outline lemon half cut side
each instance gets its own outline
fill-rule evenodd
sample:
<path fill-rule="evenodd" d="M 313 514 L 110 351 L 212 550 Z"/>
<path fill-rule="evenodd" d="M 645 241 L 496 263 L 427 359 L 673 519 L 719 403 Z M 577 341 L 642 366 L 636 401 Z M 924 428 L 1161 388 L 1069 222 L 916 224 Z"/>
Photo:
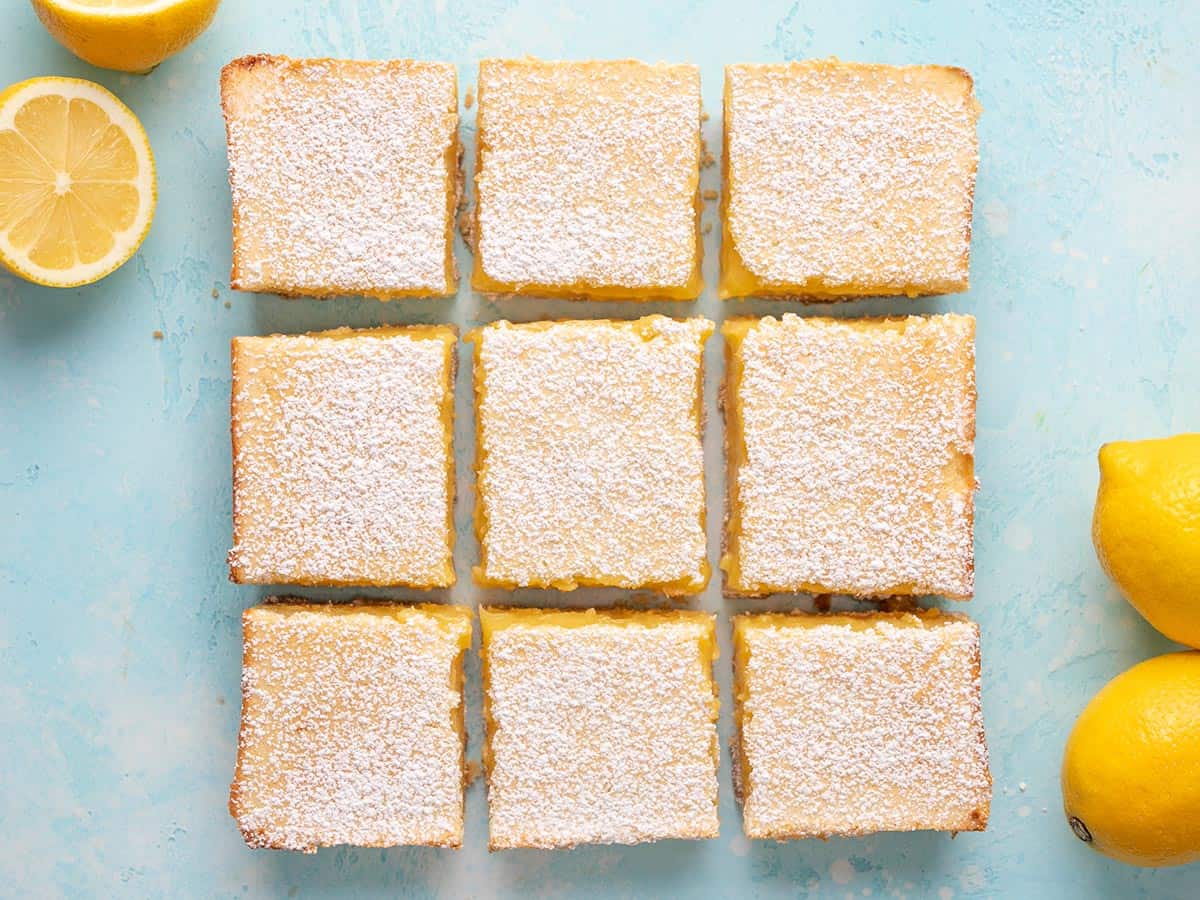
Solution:
<path fill-rule="evenodd" d="M 0 263 L 20 277 L 46 286 L 73 287 L 94 282 L 114 271 L 135 253 L 149 230 L 157 201 L 154 159 L 145 131 L 131 110 L 102 86 L 81 79 L 49 77 L 21 82 L 0 93 Z"/>

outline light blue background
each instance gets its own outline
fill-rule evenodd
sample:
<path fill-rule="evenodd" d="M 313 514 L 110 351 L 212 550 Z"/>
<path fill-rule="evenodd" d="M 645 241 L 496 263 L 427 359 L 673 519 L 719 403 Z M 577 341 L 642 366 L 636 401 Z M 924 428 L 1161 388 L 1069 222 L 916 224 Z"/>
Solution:
<path fill-rule="evenodd" d="M 1200 867 L 1145 872 L 1102 859 L 1072 838 L 1059 809 L 1058 768 L 1063 741 L 1078 711 L 1106 679 L 1168 646 L 1122 601 L 1097 567 L 1088 533 L 1101 442 L 1200 429 L 1200 298 L 1196 227 L 1200 16 L 1196 4 L 1009 0 L 990 2 L 618 2 L 585 7 L 537 1 L 228 0 L 209 32 L 146 78 L 101 72 L 76 61 L 47 36 L 23 1 L 0 6 L 0 85 L 43 74 L 76 74 L 107 84 L 141 116 L 158 157 L 160 197 L 155 227 L 135 260 L 97 286 L 59 293 L 0 278 L 0 895 L 43 896 L 390 896 L 595 895 L 913 897 L 1200 897 Z M 637 314 L 632 306 L 482 301 L 464 288 L 455 302 L 289 301 L 229 293 L 230 211 L 216 76 L 225 60 L 255 51 L 365 57 L 416 56 L 457 62 L 464 92 L 483 55 L 691 60 L 702 66 L 709 146 L 718 151 L 723 64 L 835 55 L 860 61 L 956 63 L 972 71 L 984 107 L 970 294 L 936 300 L 847 304 L 833 314 L 957 310 L 978 316 L 978 597 L 965 608 L 983 625 L 984 703 L 996 787 L 990 829 L 981 835 L 917 834 L 779 845 L 744 841 L 723 760 L 720 839 L 706 843 L 487 855 L 483 785 L 471 787 L 463 851 L 332 849 L 313 856 L 245 850 L 225 807 L 236 747 L 241 610 L 269 591 L 230 585 L 223 560 L 230 538 L 228 339 L 234 335 L 417 320 L 472 324 L 501 316 Z M 720 340 L 709 351 L 710 548 L 717 553 L 721 481 L 714 380 L 722 369 Z M 470 470 L 461 465 L 457 602 L 473 602 Z M 717 303 L 710 290 L 697 306 L 654 304 L 652 309 L 710 314 L 792 310 L 791 304 Z M 458 382 L 459 458 L 472 452 L 467 367 Z M 716 281 L 716 233 L 706 240 L 705 279 Z M 722 665 L 723 733 L 728 736 L 728 669 Z M 471 676 L 471 722 L 478 733 L 478 677 Z M 715 584 L 699 605 L 722 611 Z M 463 134 L 473 152 L 473 111 L 466 112 Z M 570 602 L 611 601 L 613 594 L 579 594 Z M 704 171 L 705 188 L 717 188 L 716 168 Z"/>

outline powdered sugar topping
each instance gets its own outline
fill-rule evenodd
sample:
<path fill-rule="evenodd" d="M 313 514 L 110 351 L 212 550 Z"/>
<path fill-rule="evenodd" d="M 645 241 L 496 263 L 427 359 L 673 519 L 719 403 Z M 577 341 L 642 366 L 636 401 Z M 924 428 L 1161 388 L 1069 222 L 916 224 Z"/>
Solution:
<path fill-rule="evenodd" d="M 698 187 L 700 91 L 698 67 L 690 65 L 650 65 L 630 61 L 582 63 L 486 60 L 480 65 L 479 128 L 481 153 L 477 177 L 477 250 L 486 277 L 517 290 L 529 285 L 583 290 L 600 285 L 652 291 L 687 286 L 697 268 L 696 197 Z"/>
<path fill-rule="evenodd" d="M 744 458 L 734 473 L 737 508 L 732 512 L 729 548 L 741 578 L 729 588 L 743 592 L 806 591 L 874 596 L 933 593 L 966 599 L 973 591 L 974 320 L 969 316 L 945 315 L 889 320 L 833 320 L 790 315 L 764 318 L 751 326 L 740 345 L 740 377 L 729 400 L 740 410 L 740 436 Z"/>
<path fill-rule="evenodd" d="M 572 587 L 581 582 L 627 587 L 660 586 L 673 592 L 694 592 L 702 589 L 707 577 L 704 523 L 704 476 L 699 414 L 702 350 L 713 323 L 703 319 L 675 320 L 656 315 L 632 322 L 558 322 L 521 326 L 499 321 L 478 333 L 477 377 L 483 386 L 478 412 L 482 468 L 479 480 L 482 555 L 481 570 L 487 580 L 514 585 Z"/>
<path fill-rule="evenodd" d="M 694 618 L 646 625 L 634 623 L 559 627 L 550 622 L 514 626 L 494 631 L 485 649 L 490 681 L 490 713 L 496 725 L 490 740 L 493 761 L 488 784 L 491 846 L 563 847 L 583 843 L 633 843 L 658 839 L 715 837 L 718 831 L 717 801 L 716 706 L 708 659 L 700 652 L 700 641 L 712 639 L 713 617 L 696 614 Z"/>
<path fill-rule="evenodd" d="M 832 60 L 768 65 L 727 66 L 727 219 L 730 236 L 745 268 L 768 286 L 796 286 L 818 293 L 937 293 L 966 289 L 973 194 L 977 156 L 975 125 L 979 112 L 969 76 L 959 70 L 928 66 L 899 67 L 846 64 Z"/>
<path fill-rule="evenodd" d="M 291 60 L 281 57 L 255 57 L 230 63 L 223 76 L 223 100 L 227 117 L 229 163 L 235 222 L 235 287 L 240 289 L 316 295 L 351 293 L 385 297 L 408 293 L 444 294 L 453 290 L 453 269 L 447 270 L 457 175 L 447 163 L 457 145 L 457 93 L 454 67 L 439 63 Z"/>
<path fill-rule="evenodd" d="M 861 834 L 885 830 L 979 830 L 986 824 L 991 788 L 980 703 L 978 628 L 972 622 L 944 618 L 922 626 L 914 616 L 904 616 L 905 624 L 880 616 L 850 624 L 776 624 L 745 629 L 749 660 L 739 659 L 744 696 L 741 744 L 748 770 L 743 773 L 745 831 L 752 837 L 802 837 Z"/>
<path fill-rule="evenodd" d="M 321 335 L 239 338 L 235 340 L 233 414 L 235 543 L 229 560 L 237 580 L 263 583 L 328 584 L 406 584 L 423 588 L 453 583 L 452 540 L 448 522 L 451 501 L 449 427 L 446 417 L 454 331 L 444 327 L 425 331 L 353 332 L 348 329 Z"/>
<path fill-rule="evenodd" d="M 254 608 L 246 613 L 246 664 L 243 674 L 243 709 L 238 774 L 233 788 L 234 814 L 250 845 L 310 851 L 328 845 L 389 846 L 414 843 L 458 846 L 463 834 L 463 779 L 462 738 L 455 721 L 461 714 L 462 696 L 454 675 L 464 644 L 469 643 L 471 620 L 466 612 L 452 620 L 413 608 L 335 611 L 288 604 Z"/>

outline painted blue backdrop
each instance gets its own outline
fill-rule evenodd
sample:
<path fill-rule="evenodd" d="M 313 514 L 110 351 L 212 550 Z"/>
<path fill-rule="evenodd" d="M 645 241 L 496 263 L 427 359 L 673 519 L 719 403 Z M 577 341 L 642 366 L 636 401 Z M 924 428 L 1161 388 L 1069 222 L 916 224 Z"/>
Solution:
<path fill-rule="evenodd" d="M 54 293 L 0 275 L 0 891 L 5 896 L 592 896 L 1115 897 L 1200 897 L 1200 867 L 1142 872 L 1093 855 L 1073 838 L 1060 816 L 1057 773 L 1062 744 L 1078 710 L 1110 676 L 1169 646 L 1130 610 L 1099 571 L 1088 539 L 1098 447 L 1104 440 L 1200 429 L 1200 267 L 1196 238 L 1200 9 L 1194 2 L 1125 4 L 1107 0 L 997 0 L 993 2 L 627 2 L 326 0 L 229 0 L 199 42 L 144 78 L 97 71 L 74 59 L 47 36 L 24 1 L 0 5 L 0 85 L 47 73 L 86 76 L 109 86 L 142 117 L 157 155 L 161 188 L 157 222 L 137 258 L 98 286 Z M 983 625 L 984 704 L 996 787 L 991 826 L 983 835 L 914 834 L 781 845 L 746 842 L 722 766 L 722 836 L 713 842 L 487 855 L 483 785 L 469 790 L 467 843 L 463 851 L 330 849 L 313 857 L 246 851 L 225 808 L 237 730 L 241 610 L 269 591 L 229 585 L 223 562 L 229 540 L 228 341 L 232 335 L 405 321 L 452 321 L 463 327 L 500 317 L 635 315 L 632 306 L 482 300 L 464 288 L 454 301 L 382 304 L 358 299 L 292 302 L 229 292 L 230 210 L 216 76 L 225 60 L 253 51 L 361 57 L 415 56 L 457 62 L 464 93 L 480 56 L 505 55 L 691 60 L 702 66 L 708 145 L 718 151 L 723 64 L 835 55 L 852 60 L 959 64 L 973 72 L 984 111 L 970 294 L 914 303 L 871 301 L 833 308 L 832 315 L 955 309 L 978 316 L 978 596 L 965 609 Z M 458 387 L 460 602 L 473 604 L 471 506 L 469 371 L 462 366 Z M 721 370 L 721 341 L 713 340 L 708 356 L 710 547 L 716 557 L 722 481 L 715 381 Z M 694 307 L 653 304 L 652 310 L 723 315 L 795 308 L 760 302 L 720 304 L 710 292 Z M 706 238 L 705 280 L 716 281 L 716 232 Z M 729 731 L 727 666 L 721 666 L 724 738 Z M 728 614 L 713 585 L 698 605 Z M 469 681 L 471 719 L 478 729 L 478 676 Z M 612 602 L 614 594 L 582 593 L 563 602 Z M 464 136 L 473 149 L 473 111 L 464 111 Z M 719 186 L 716 168 L 704 171 L 705 189 Z M 522 591 L 520 603 L 548 599 Z"/>

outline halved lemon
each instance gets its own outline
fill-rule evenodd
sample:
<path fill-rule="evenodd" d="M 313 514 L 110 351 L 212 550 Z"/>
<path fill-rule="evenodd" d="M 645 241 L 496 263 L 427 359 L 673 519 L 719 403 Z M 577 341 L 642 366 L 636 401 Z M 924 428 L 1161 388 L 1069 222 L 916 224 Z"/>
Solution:
<path fill-rule="evenodd" d="M 51 35 L 78 57 L 98 67 L 131 72 L 146 72 L 189 44 L 211 24 L 220 0 L 32 0 L 34 10 Z"/>
<path fill-rule="evenodd" d="M 0 263 L 19 276 L 44 286 L 71 287 L 91 283 L 111 273 L 134 254 L 149 230 L 156 206 L 156 178 L 153 156 L 145 131 L 133 113 L 107 89 L 86 80 L 47 76 L 19 83 L 0 93 Z"/>

